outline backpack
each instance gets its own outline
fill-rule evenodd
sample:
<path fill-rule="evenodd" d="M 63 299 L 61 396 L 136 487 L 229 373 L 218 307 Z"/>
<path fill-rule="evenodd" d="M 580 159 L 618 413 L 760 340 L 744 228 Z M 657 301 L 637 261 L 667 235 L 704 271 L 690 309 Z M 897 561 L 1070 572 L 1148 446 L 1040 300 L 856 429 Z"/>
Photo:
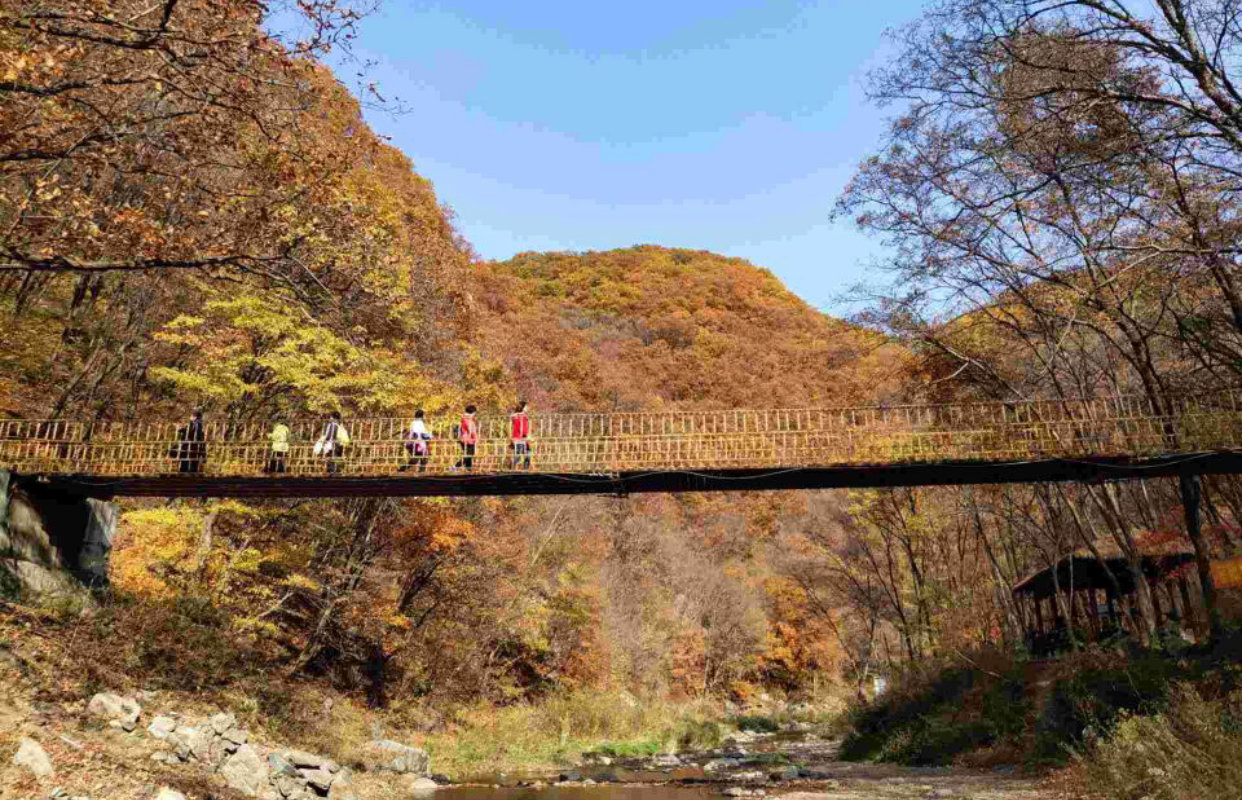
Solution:
<path fill-rule="evenodd" d="M 455 423 L 451 429 L 452 438 L 460 441 L 462 429 L 460 424 Z"/>

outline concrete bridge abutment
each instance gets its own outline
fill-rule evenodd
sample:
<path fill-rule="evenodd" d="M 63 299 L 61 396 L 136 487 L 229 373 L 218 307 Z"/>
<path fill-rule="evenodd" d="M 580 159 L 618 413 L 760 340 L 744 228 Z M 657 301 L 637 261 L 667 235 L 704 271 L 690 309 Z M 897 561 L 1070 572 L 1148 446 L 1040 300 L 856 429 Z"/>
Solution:
<path fill-rule="evenodd" d="M 8 470 L 0 469 L 0 599 L 22 602 L 56 599 L 84 599 L 91 590 L 107 587 L 109 557 L 119 514 L 115 504 L 68 493 L 23 478 Z"/>

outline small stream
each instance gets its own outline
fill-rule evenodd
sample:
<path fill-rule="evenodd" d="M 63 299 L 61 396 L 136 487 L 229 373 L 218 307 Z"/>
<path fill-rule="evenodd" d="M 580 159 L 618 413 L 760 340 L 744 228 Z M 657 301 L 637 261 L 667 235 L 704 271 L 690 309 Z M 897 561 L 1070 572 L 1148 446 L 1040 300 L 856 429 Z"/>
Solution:
<path fill-rule="evenodd" d="M 443 788 L 434 793 L 435 800 L 707 800 L 716 796 L 720 789 L 707 786 L 651 785 L 618 783 L 593 785 L 567 784 L 548 785 L 541 788 L 531 787 L 504 787 L 458 786 Z"/>
<path fill-rule="evenodd" d="M 822 779 L 830 776 L 815 769 L 815 763 L 833 761 L 837 743 L 817 737 L 807 731 L 790 731 L 776 734 L 736 734 L 716 749 L 701 752 L 630 759 L 611 758 L 600 754 L 586 754 L 583 764 L 551 773 L 487 774 L 468 776 L 457 785 L 437 791 L 435 800 L 524 800 L 538 793 L 540 800 L 669 800 L 689 800 L 721 794 L 732 787 L 734 796 L 763 794 L 762 790 L 800 779 Z"/>
<path fill-rule="evenodd" d="M 477 775 L 438 790 L 421 800 L 717 800 L 725 796 L 747 800 L 760 800 L 791 792 L 812 792 L 827 800 L 1035 800 L 1044 800 L 1047 796 L 1033 779 L 1023 777 L 1012 767 L 997 767 L 991 770 L 968 770 L 939 767 L 902 767 L 898 765 L 842 762 L 837 759 L 838 741 L 819 737 L 809 729 L 772 734 L 736 734 L 715 750 L 635 759 L 615 759 L 599 754 L 586 754 L 581 765 L 556 772 Z"/>

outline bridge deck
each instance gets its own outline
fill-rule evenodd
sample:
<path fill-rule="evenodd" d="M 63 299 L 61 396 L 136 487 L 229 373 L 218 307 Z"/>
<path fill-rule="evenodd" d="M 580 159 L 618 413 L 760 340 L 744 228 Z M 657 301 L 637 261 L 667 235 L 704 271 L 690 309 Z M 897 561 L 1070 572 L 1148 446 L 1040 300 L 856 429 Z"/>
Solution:
<path fill-rule="evenodd" d="M 443 475 L 230 477 L 203 475 L 171 475 L 107 478 L 79 475 L 32 476 L 63 492 L 106 499 L 119 496 L 273 498 L 314 497 L 345 497 L 484 496 L 711 492 L 1055 482 L 1084 482 L 1173 476 L 1183 474 L 1242 474 L 1242 451 L 1218 451 L 1134 459 L 1118 458 L 1055 459 L 997 462 L 959 461 L 918 464 L 844 465 L 779 469 L 716 469 L 697 471 L 628 471 L 612 474 L 520 472 Z"/>
<path fill-rule="evenodd" d="M 1242 445 L 1242 404 L 1234 392 L 1180 399 L 1158 410 L 1144 399 L 1121 397 L 1081 400 L 824 409 L 737 410 L 706 412 L 532 415 L 532 464 L 515 463 L 505 416 L 480 420 L 481 438 L 471 471 L 453 469 L 462 454 L 445 421 L 430 426 L 437 437 L 425 462 L 412 463 L 403 434 L 409 421 L 394 419 L 345 420 L 352 442 L 341 457 L 330 459 L 313 454 L 323 422 L 295 421 L 292 444 L 280 474 L 272 474 L 268 423 L 210 422 L 203 443 L 180 443 L 176 423 L 86 423 L 64 420 L 0 420 L 0 467 L 91 495 L 208 496 L 271 496 L 541 494 L 888 486 L 1104 479 L 1187 472 L 1235 472 Z"/>

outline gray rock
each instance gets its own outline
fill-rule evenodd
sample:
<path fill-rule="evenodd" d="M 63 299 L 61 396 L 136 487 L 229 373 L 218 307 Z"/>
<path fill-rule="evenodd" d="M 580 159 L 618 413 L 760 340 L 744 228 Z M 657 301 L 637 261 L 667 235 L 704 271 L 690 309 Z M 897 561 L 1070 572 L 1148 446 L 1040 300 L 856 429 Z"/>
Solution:
<path fill-rule="evenodd" d="M 289 760 L 283 756 L 277 753 L 272 753 L 268 755 L 269 769 L 273 775 L 282 775 L 297 776 L 297 770 Z"/>
<path fill-rule="evenodd" d="M 267 762 L 252 745 L 243 745 L 225 761 L 220 771 L 229 787 L 251 797 L 258 797 L 261 791 L 267 786 L 269 775 Z"/>
<path fill-rule="evenodd" d="M 767 776 L 763 772 L 755 770 L 756 771 L 749 771 L 736 773 L 732 778 L 739 781 L 750 782 L 762 782 L 767 780 Z"/>
<path fill-rule="evenodd" d="M 300 776 L 292 776 L 283 774 L 273 777 L 272 786 L 276 789 L 280 796 L 288 800 L 311 800 L 315 796 L 306 786 L 305 782 L 301 780 Z"/>
<path fill-rule="evenodd" d="M 98 693 L 92 697 L 87 707 L 87 711 L 93 715 L 106 719 L 110 725 L 126 731 L 134 731 L 141 713 L 141 707 L 134 699 L 118 695 L 114 693 Z"/>
<path fill-rule="evenodd" d="M 237 724 L 236 717 L 232 713 L 223 712 L 213 715 L 209 720 L 209 725 L 216 734 L 222 736 L 228 731 L 236 728 Z"/>
<path fill-rule="evenodd" d="M 333 782 L 333 774 L 324 769 L 304 769 L 300 771 L 303 779 L 313 788 L 321 794 L 326 794 Z"/>
<path fill-rule="evenodd" d="M 248 743 L 248 731 L 240 728 L 234 727 L 222 733 L 220 737 L 234 745 L 239 746 Z"/>
<path fill-rule="evenodd" d="M 725 796 L 734 797 L 743 797 L 762 796 L 765 794 L 764 790 L 740 787 L 729 787 L 722 792 Z"/>
<path fill-rule="evenodd" d="M 155 738 L 162 740 L 166 739 L 178 728 L 178 722 L 175 718 L 165 715 L 159 715 L 154 718 L 147 729 L 148 733 Z"/>
<path fill-rule="evenodd" d="M 239 750 L 239 746 L 220 737 L 210 736 L 206 756 L 201 759 L 210 770 L 218 770 L 232 754 Z"/>
<path fill-rule="evenodd" d="M 652 758 L 650 763 L 655 767 L 666 768 L 673 768 L 682 766 L 683 762 L 678 756 L 671 754 L 662 754 Z"/>
<path fill-rule="evenodd" d="M 184 794 L 169 787 L 161 787 L 152 800 L 188 800 Z"/>
<path fill-rule="evenodd" d="M 172 745 L 177 756 L 183 761 L 196 760 L 204 760 L 208 758 L 210 745 L 212 737 L 204 731 L 192 726 L 180 726 L 167 737 L 167 741 Z"/>
<path fill-rule="evenodd" d="M 329 758 L 298 750 L 285 750 L 282 755 L 292 764 L 299 769 L 322 769 L 332 773 L 339 771 L 340 767 L 336 762 Z"/>
<path fill-rule="evenodd" d="M 704 771 L 711 773 L 740 767 L 742 762 L 738 759 L 732 758 L 720 758 L 709 761 L 703 765 Z"/>
<path fill-rule="evenodd" d="M 54 769 L 51 761 L 46 752 L 38 742 L 27 737 L 21 737 L 18 749 L 11 762 L 15 765 L 26 768 L 37 777 L 47 777 L 54 774 Z"/>
<path fill-rule="evenodd" d="M 429 756 L 425 751 L 390 740 L 379 740 L 368 743 L 362 752 L 362 761 L 371 771 L 385 771 L 403 774 L 425 775 L 429 770 Z"/>
<path fill-rule="evenodd" d="M 424 795 L 435 792 L 440 786 L 429 778 L 421 776 L 407 776 L 401 786 L 404 789 L 416 795 Z"/>
<path fill-rule="evenodd" d="M 335 776 L 328 793 L 329 800 L 359 800 L 359 796 L 356 791 L 351 770 L 346 769 L 342 769 Z"/>

